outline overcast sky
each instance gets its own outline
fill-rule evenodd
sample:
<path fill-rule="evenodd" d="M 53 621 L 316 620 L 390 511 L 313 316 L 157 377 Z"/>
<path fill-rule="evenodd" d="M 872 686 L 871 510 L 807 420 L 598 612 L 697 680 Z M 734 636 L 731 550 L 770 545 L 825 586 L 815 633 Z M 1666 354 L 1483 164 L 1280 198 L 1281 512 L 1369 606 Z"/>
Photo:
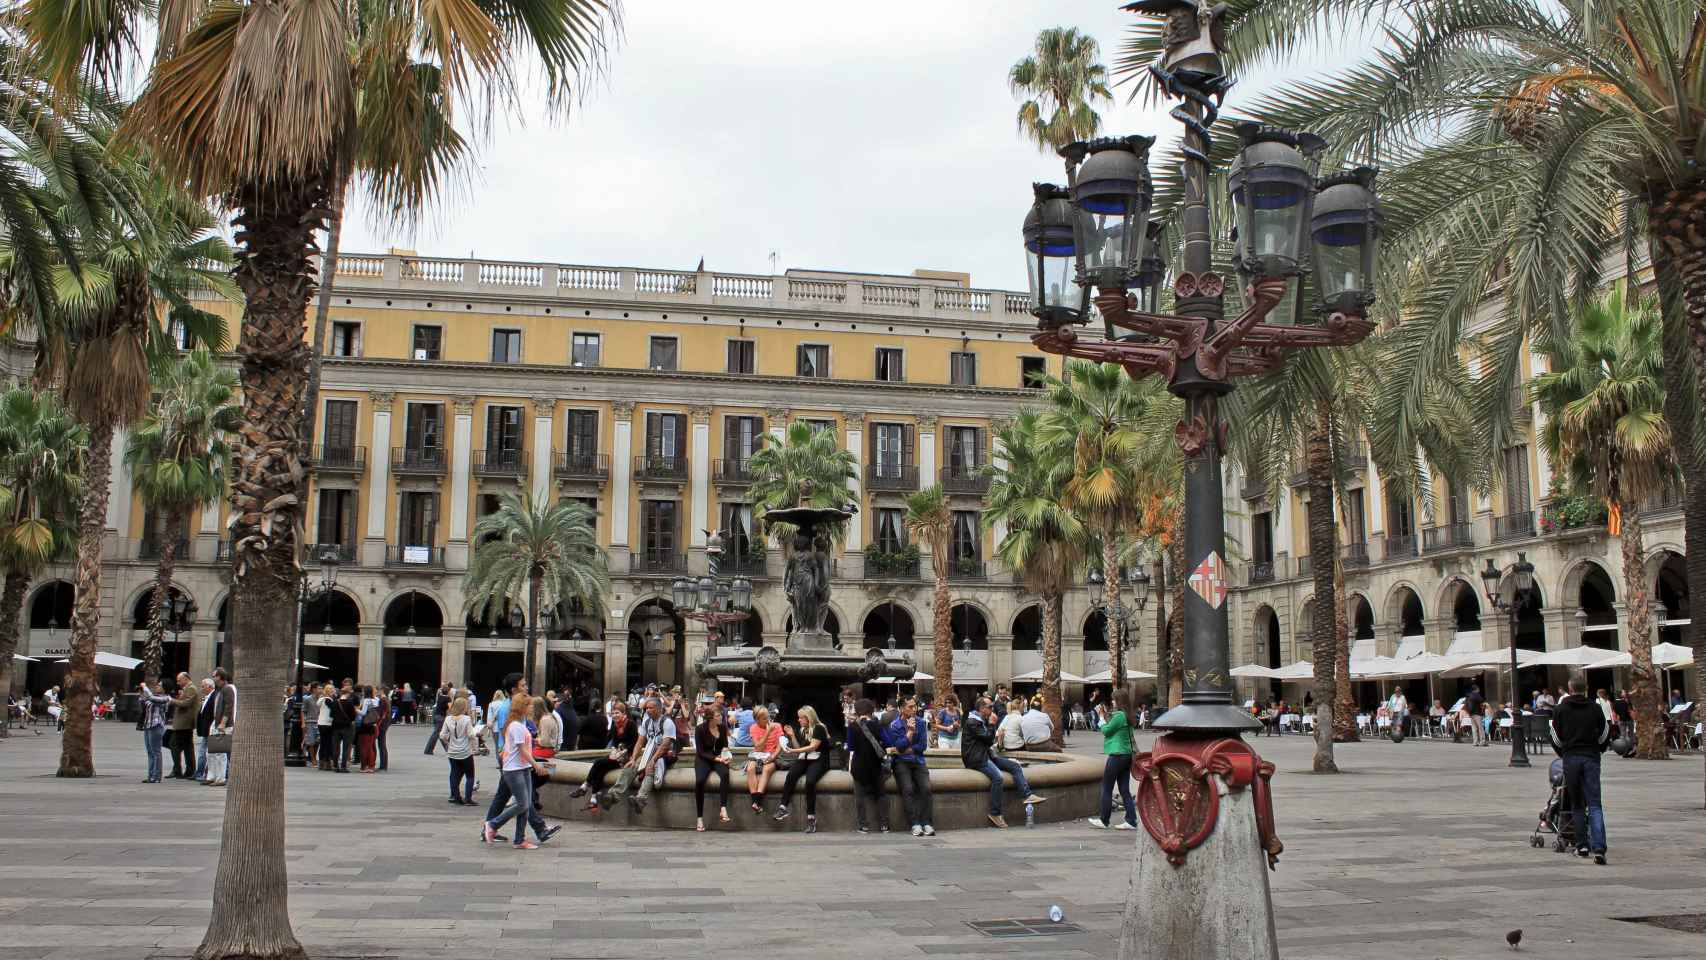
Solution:
<path fill-rule="evenodd" d="M 1006 73 L 1044 27 L 1075 26 L 1097 38 L 1110 69 L 1131 18 L 1109 0 L 877 1 L 833 5 L 804 2 L 628 0 L 622 41 L 612 54 L 608 75 L 567 122 L 548 123 L 537 110 L 521 124 L 500 125 L 480 151 L 470 185 L 437 206 L 411 235 L 376 227 L 356 205 L 344 231 L 344 250 L 375 253 L 394 246 L 442 256 L 692 269 L 702 256 L 710 270 L 767 273 L 792 267 L 900 273 L 922 268 L 968 271 L 975 286 L 1017 289 L 1025 284 L 1017 237 L 1033 180 L 1063 180 L 1061 162 L 1018 138 Z M 1127 103 L 1128 86 L 1104 112 L 1104 131 L 1177 137 L 1178 126 L 1161 111 Z"/>

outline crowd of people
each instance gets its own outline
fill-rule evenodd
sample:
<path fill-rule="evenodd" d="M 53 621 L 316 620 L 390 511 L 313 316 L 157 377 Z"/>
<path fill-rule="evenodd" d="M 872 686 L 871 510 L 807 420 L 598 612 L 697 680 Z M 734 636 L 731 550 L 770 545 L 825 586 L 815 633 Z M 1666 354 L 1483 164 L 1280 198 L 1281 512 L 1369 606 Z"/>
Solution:
<path fill-rule="evenodd" d="M 159 783 L 166 779 L 200 782 L 208 786 L 227 786 L 231 737 L 238 717 L 238 689 L 224 668 L 215 668 L 211 676 L 195 682 L 188 673 L 180 673 L 170 682 L 145 680 L 138 685 L 138 730 L 142 732 L 148 770 L 142 783 Z M 164 771 L 162 749 L 170 752 L 172 767 L 170 774 Z"/>

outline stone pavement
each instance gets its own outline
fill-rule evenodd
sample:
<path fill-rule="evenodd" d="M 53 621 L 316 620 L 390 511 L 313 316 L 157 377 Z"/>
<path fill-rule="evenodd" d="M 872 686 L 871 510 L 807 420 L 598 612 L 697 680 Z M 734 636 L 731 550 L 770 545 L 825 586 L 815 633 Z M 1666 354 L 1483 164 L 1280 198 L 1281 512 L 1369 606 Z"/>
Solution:
<path fill-rule="evenodd" d="M 315 957 L 594 958 L 725 955 L 822 960 L 933 955 L 1110 957 L 1117 935 L 1134 835 L 1070 824 L 946 833 L 931 841 L 906 836 L 661 834 L 571 824 L 546 848 L 528 854 L 477 842 L 478 812 L 446 804 L 445 761 L 421 756 L 425 727 L 395 727 L 392 771 L 372 776 L 289 771 L 291 900 L 296 932 Z M 1255 741 L 1275 763 L 1278 828 L 1287 849 L 1272 879 L 1285 958 L 1457 958 L 1503 956 L 1505 931 L 1521 926 L 1524 951 L 1540 956 L 1696 959 L 1706 955 L 1706 937 L 1616 919 L 1703 911 L 1701 866 L 1706 860 L 1698 754 L 1667 763 L 1609 760 L 1604 777 L 1612 861 L 1608 867 L 1530 847 L 1527 836 L 1546 796 L 1546 753 L 1530 771 L 1509 771 L 1504 750 L 1429 742 L 1341 744 L 1342 777 L 1308 775 L 1311 743 L 1295 737 Z M 52 776 L 58 736 L 25 734 L 0 743 L 0 959 L 189 956 L 203 932 L 218 848 L 222 790 L 190 784 L 143 785 L 140 734 L 118 723 L 97 724 L 98 779 L 62 782 Z M 970 928 L 966 921 L 1043 917 L 1053 903 L 1086 932 L 1042 939 L 996 941 Z M 489 758 L 482 764 L 482 799 L 497 781 Z M 1091 750 L 1091 739 L 1079 734 L 1073 748 Z"/>

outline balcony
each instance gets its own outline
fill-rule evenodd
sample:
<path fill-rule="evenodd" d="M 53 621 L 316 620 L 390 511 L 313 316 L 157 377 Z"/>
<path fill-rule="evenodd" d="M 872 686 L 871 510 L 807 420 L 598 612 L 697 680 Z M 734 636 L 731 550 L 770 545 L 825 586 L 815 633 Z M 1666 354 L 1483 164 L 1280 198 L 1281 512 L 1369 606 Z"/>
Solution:
<path fill-rule="evenodd" d="M 392 450 L 392 471 L 400 475 L 414 475 L 443 476 L 447 470 L 447 462 L 444 447 L 397 447 Z"/>
<path fill-rule="evenodd" d="M 610 468 L 609 456 L 604 454 L 568 453 L 557 453 L 553 455 L 554 465 L 554 474 L 558 480 L 588 480 L 602 483 L 608 480 Z"/>
<path fill-rule="evenodd" d="M 482 477 L 518 479 L 527 474 L 526 451 L 517 449 L 499 449 L 495 450 L 477 450 L 473 452 L 472 472 L 475 476 Z"/>
<path fill-rule="evenodd" d="M 718 577 L 743 576 L 749 578 L 758 578 L 767 576 L 766 558 L 764 553 L 744 554 L 737 552 L 731 552 L 723 555 L 718 561 L 717 573 Z"/>
<path fill-rule="evenodd" d="M 982 495 L 988 492 L 990 482 L 989 477 L 982 472 L 983 464 L 961 464 L 942 468 L 939 473 L 941 484 L 945 493 L 956 494 Z"/>
<path fill-rule="evenodd" d="M 647 550 L 642 552 L 630 554 L 629 574 L 638 575 L 667 576 L 684 575 L 687 570 L 686 554 Z"/>
<path fill-rule="evenodd" d="M 1272 560 L 1252 562 L 1249 567 L 1249 584 L 1253 585 L 1269 583 L 1275 581 L 1275 566 Z"/>
<path fill-rule="evenodd" d="M 867 490 L 873 492 L 916 492 L 919 488 L 919 472 L 917 466 L 890 462 L 878 462 L 867 464 L 865 483 Z"/>
<path fill-rule="evenodd" d="M 1344 469 L 1353 471 L 1366 469 L 1368 465 L 1368 457 L 1364 454 L 1348 454 L 1343 457 Z"/>
<path fill-rule="evenodd" d="M 634 457 L 633 465 L 634 475 L 636 480 L 655 481 L 686 482 L 688 478 L 689 460 L 683 456 L 655 455 L 642 455 Z"/>
<path fill-rule="evenodd" d="M 864 580 L 889 580 L 918 581 L 924 568 L 919 556 L 909 556 L 901 552 L 866 552 L 864 568 Z"/>
<path fill-rule="evenodd" d="M 1268 494 L 1269 490 L 1267 482 L 1260 478 L 1246 478 L 1241 487 L 1241 498 L 1248 501 L 1256 501 L 1265 498 Z"/>
<path fill-rule="evenodd" d="M 1650 498 L 1642 504 L 1641 510 L 1644 514 L 1656 517 L 1681 512 L 1684 508 L 1682 495 L 1680 490 L 1669 490 Z"/>
<path fill-rule="evenodd" d="M 987 565 L 983 561 L 970 558 L 957 558 L 949 565 L 948 580 L 958 582 L 973 582 L 984 581 L 988 579 Z"/>
<path fill-rule="evenodd" d="M 366 448 L 362 446 L 352 446 L 333 445 L 312 447 L 309 459 L 309 466 L 322 473 L 361 473 L 365 471 L 366 463 Z"/>
<path fill-rule="evenodd" d="M 1426 528 L 1422 530 L 1422 548 L 1424 555 L 1473 548 L 1473 541 L 1471 525 L 1465 521 Z"/>
<path fill-rule="evenodd" d="M 445 552 L 443 547 L 432 546 L 388 544 L 386 548 L 385 566 L 393 568 L 443 569 Z"/>
<path fill-rule="evenodd" d="M 1493 543 L 1534 537 L 1536 532 L 1535 517 L 1532 510 L 1505 516 L 1494 516 L 1493 521 Z"/>
<path fill-rule="evenodd" d="M 303 555 L 303 566 L 311 570 L 316 568 L 323 550 L 329 547 L 334 549 L 340 563 L 349 564 L 357 561 L 357 548 L 354 544 L 318 543 L 305 544 Z"/>
<path fill-rule="evenodd" d="M 1384 561 L 1393 562 L 1414 558 L 1417 554 L 1417 537 L 1413 534 L 1389 534 L 1384 537 Z"/>
<path fill-rule="evenodd" d="M 1368 546 L 1366 542 L 1359 541 L 1346 544 L 1341 551 L 1342 562 L 1347 569 L 1366 568 L 1369 564 L 1369 557 Z"/>
<path fill-rule="evenodd" d="M 233 557 L 233 544 L 231 540 L 223 539 L 216 544 L 215 553 L 215 563 L 228 563 L 232 561 Z"/>
<path fill-rule="evenodd" d="M 138 560 L 157 560 L 161 558 L 163 542 L 152 536 L 142 538 L 139 544 L 138 555 Z M 189 541 L 187 537 L 179 537 L 172 541 L 175 562 L 183 562 L 190 559 L 189 550 Z"/>
<path fill-rule="evenodd" d="M 1301 579 L 1306 579 L 1312 577 L 1313 573 L 1312 568 L 1312 557 L 1307 555 L 1298 558 L 1297 571 L 1297 577 Z"/>
<path fill-rule="evenodd" d="M 713 482 L 721 486 L 741 486 L 750 485 L 753 481 L 750 459 L 719 459 L 714 461 Z"/>

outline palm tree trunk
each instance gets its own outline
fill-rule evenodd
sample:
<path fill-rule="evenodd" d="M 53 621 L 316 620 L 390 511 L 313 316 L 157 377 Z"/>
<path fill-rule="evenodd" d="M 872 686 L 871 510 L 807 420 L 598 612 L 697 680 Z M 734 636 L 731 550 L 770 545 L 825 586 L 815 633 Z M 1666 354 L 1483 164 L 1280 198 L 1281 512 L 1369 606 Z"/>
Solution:
<path fill-rule="evenodd" d="M 89 442 L 82 479 L 83 495 L 79 505 L 78 538 L 74 577 L 75 596 L 66 687 L 61 706 L 67 712 L 57 775 L 63 777 L 93 777 L 95 773 L 92 752 L 92 698 L 96 690 L 94 657 L 99 643 L 102 560 L 106 514 L 109 496 L 114 424 L 110 419 L 102 418 L 88 424 Z"/>
<path fill-rule="evenodd" d="M 1064 743 L 1064 727 L 1062 722 L 1060 677 L 1061 669 L 1061 641 L 1062 597 L 1059 592 L 1046 592 L 1041 596 L 1043 608 L 1042 641 L 1042 685 L 1043 707 L 1050 719 L 1053 731 L 1052 740 L 1055 747 L 1060 748 Z"/>
<path fill-rule="evenodd" d="M 231 485 L 234 593 L 233 658 L 239 678 L 258 697 L 286 687 L 295 639 L 297 585 L 296 558 L 305 487 L 299 434 L 308 362 L 303 323 L 311 288 L 313 235 L 326 215 L 324 179 L 309 179 L 240 191 L 236 197 L 239 252 L 233 278 L 246 297 L 239 349 L 244 406 Z M 195 959 L 304 957 L 304 951 L 292 932 L 288 910 L 282 725 L 261 717 L 242 726 L 234 740 L 210 923 Z"/>
<path fill-rule="evenodd" d="M 160 551 L 151 603 L 148 633 L 145 643 L 143 668 L 145 677 L 151 685 L 159 680 L 162 660 L 163 644 L 170 614 L 170 593 L 176 558 L 176 539 L 169 536 L 171 531 L 182 528 L 180 515 L 167 516 L 163 514 L 157 518 L 154 534 Z"/>
<path fill-rule="evenodd" d="M 0 593 L 0 691 L 9 691 L 12 658 L 18 646 L 21 608 L 32 579 L 29 575 L 11 570 L 5 576 L 4 588 Z M 9 737 L 9 724 L 0 723 L 0 740 Z"/>
<path fill-rule="evenodd" d="M 953 692 L 953 657 L 950 597 L 947 576 L 946 543 L 937 543 L 932 545 L 933 552 L 932 561 L 935 580 L 934 584 L 932 617 L 933 631 L 933 699 L 939 703 L 949 693 Z"/>
<path fill-rule="evenodd" d="M 322 361 L 329 319 L 329 309 L 341 241 L 341 225 L 348 181 L 340 177 L 336 181 L 331 198 L 327 242 L 318 279 L 314 329 L 307 384 L 304 396 L 302 437 L 305 443 L 312 444 L 314 439 Z"/>
<path fill-rule="evenodd" d="M 1335 704 L 1337 698 L 1335 588 L 1336 530 L 1334 521 L 1332 456 L 1329 427 L 1330 409 L 1323 403 L 1319 410 L 1318 429 L 1308 437 L 1306 451 L 1309 497 L 1306 516 L 1314 587 L 1314 609 L 1311 638 L 1315 685 L 1316 727 L 1316 751 L 1312 765 L 1316 773 L 1338 773 L 1333 749 Z"/>
<path fill-rule="evenodd" d="M 1350 642 L 1343 560 L 1335 555 L 1333 565 L 1333 608 L 1334 651 L 1333 666 L 1337 696 L 1334 706 L 1334 726 L 1333 737 L 1336 742 L 1356 742 L 1360 740 L 1355 722 L 1356 710 L 1354 692 L 1349 673 Z"/>
<path fill-rule="evenodd" d="M 1104 599 L 1108 610 L 1112 610 L 1119 599 L 1120 587 L 1118 549 L 1110 530 L 1103 535 L 1102 554 L 1102 571 L 1104 578 Z M 1108 642 L 1111 683 L 1117 688 L 1126 684 L 1127 670 L 1125 651 L 1118 641 L 1117 631 L 1112 623 L 1104 621 L 1104 635 Z"/>
<path fill-rule="evenodd" d="M 1636 756 L 1642 759 L 1669 759 L 1664 734 L 1665 715 L 1657 676 L 1652 659 L 1650 594 L 1647 586 L 1642 523 L 1637 500 L 1621 495 L 1618 499 L 1622 520 L 1620 536 L 1629 622 L 1633 708 L 1636 724 Z"/>
<path fill-rule="evenodd" d="M 1670 245 L 1653 235 L 1647 239 L 1660 294 L 1663 364 L 1667 385 L 1664 400 L 1664 416 L 1671 431 L 1673 448 L 1682 466 L 1682 499 L 1684 507 L 1684 560 L 1689 597 L 1706 596 L 1706 484 L 1697 480 L 1702 466 L 1695 441 L 1695 405 L 1699 400 L 1687 391 L 1698 388 L 1687 313 L 1683 306 L 1681 284 Z M 1706 691 L 1706 622 L 1691 621 L 1683 630 L 1684 642 L 1694 650 L 1697 691 Z M 1660 221 L 1656 215 L 1648 222 L 1657 226 Z M 1701 781 L 1706 791 L 1706 770 Z"/>
<path fill-rule="evenodd" d="M 536 569 L 529 572 L 529 599 L 527 633 L 527 647 L 524 666 L 525 674 L 532 690 L 544 692 L 544 679 L 535 675 L 539 661 L 537 650 L 537 629 L 542 576 L 542 572 Z M 678 637 L 676 646 L 679 654 L 685 653 L 684 639 Z"/>

